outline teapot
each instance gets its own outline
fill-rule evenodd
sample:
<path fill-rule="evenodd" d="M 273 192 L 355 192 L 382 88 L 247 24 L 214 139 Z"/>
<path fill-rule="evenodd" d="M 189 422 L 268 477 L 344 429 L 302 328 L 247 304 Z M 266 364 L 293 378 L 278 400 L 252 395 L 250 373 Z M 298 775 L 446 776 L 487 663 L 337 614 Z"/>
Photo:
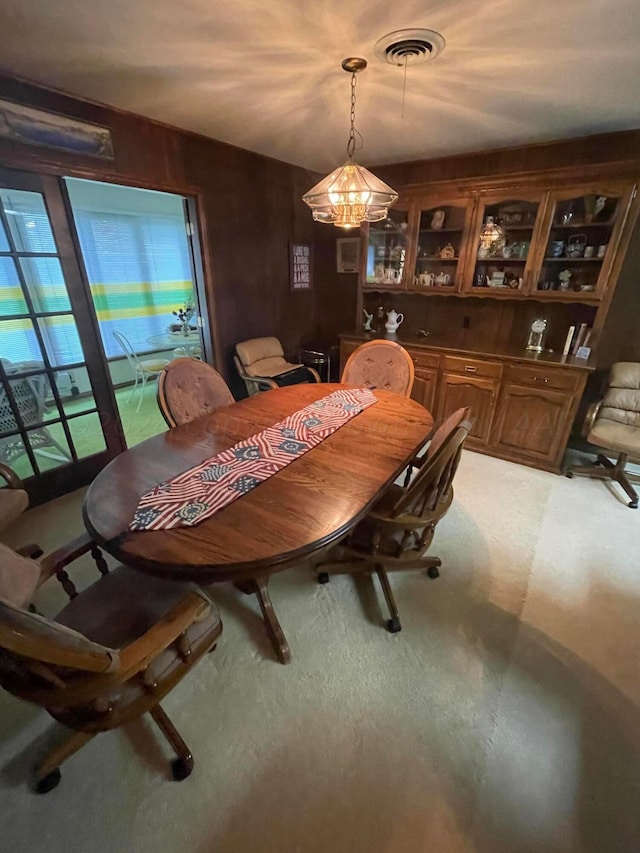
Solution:
<path fill-rule="evenodd" d="M 387 321 L 385 324 L 385 328 L 388 333 L 395 333 L 399 325 L 403 322 L 404 318 L 403 313 L 398 313 L 393 309 L 387 313 Z"/>
<path fill-rule="evenodd" d="M 441 272 L 435 278 L 435 284 L 440 286 L 449 284 L 451 280 L 451 276 L 447 273 Z"/>

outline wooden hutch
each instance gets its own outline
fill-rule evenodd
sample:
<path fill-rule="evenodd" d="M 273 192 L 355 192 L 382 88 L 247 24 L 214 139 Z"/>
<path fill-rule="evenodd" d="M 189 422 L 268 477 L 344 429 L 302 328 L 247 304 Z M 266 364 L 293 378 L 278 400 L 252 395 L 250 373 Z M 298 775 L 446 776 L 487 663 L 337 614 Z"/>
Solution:
<path fill-rule="evenodd" d="M 431 410 L 439 421 L 459 405 L 471 405 L 474 424 L 468 443 L 469 448 L 558 473 L 589 374 L 598 366 L 598 349 L 638 213 L 636 175 L 640 176 L 640 157 L 625 163 L 591 163 L 489 176 L 396 184 L 401 196 L 386 220 L 363 227 L 355 328 L 363 330 L 364 311 L 377 317 L 379 309 L 402 312 L 405 320 L 392 338 L 407 347 L 415 363 L 416 377 L 412 396 Z M 588 359 L 562 354 L 570 326 L 590 328 Z M 545 320 L 544 351 L 537 353 L 525 349 L 533 320 Z M 341 363 L 361 342 L 377 334 L 359 331 L 341 336 Z M 410 176 L 412 163 L 380 170 L 385 181 Z M 413 174 L 418 174 L 427 162 L 414 165 Z M 568 150 L 570 143 L 556 143 Z"/>

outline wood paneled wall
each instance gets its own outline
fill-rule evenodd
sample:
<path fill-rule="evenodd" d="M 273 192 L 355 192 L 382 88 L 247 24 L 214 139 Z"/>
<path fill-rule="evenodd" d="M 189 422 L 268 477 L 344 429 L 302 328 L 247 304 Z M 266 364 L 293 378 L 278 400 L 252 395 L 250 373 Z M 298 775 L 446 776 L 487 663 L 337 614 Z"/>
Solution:
<path fill-rule="evenodd" d="M 296 356 L 300 344 L 312 341 L 337 342 L 337 334 L 352 327 L 355 308 L 355 277 L 336 274 L 335 241 L 341 234 L 337 229 L 313 223 L 311 213 L 300 197 L 320 177 L 312 172 L 197 135 L 171 128 L 138 116 L 80 100 L 0 74 L 0 96 L 106 126 L 111 130 L 116 157 L 112 162 L 40 147 L 17 144 L 0 139 L 0 162 L 3 166 L 131 185 L 197 196 L 202 229 L 203 260 L 217 365 L 239 395 L 244 388 L 237 380 L 231 358 L 235 342 L 254 336 L 277 335 L 288 353 Z M 292 293 L 289 281 L 289 241 L 311 243 L 314 248 L 314 290 Z M 347 278 L 351 287 L 343 287 Z"/>

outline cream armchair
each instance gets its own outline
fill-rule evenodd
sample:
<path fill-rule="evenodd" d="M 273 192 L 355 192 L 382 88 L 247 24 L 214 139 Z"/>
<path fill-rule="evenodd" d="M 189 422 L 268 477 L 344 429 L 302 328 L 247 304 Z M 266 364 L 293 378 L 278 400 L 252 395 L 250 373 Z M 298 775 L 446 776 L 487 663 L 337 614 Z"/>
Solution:
<path fill-rule="evenodd" d="M 630 499 L 628 506 L 634 509 L 638 508 L 638 495 L 631 482 L 640 482 L 640 478 L 625 471 L 626 462 L 640 463 L 640 363 L 620 362 L 613 365 L 610 372 L 608 388 L 603 399 L 591 406 L 586 416 L 583 433 L 590 443 L 618 455 L 615 464 L 600 452 L 593 466 L 572 466 L 565 474 L 570 478 L 575 474 L 584 474 L 597 479 L 613 480 L 619 484 Z"/>
<path fill-rule="evenodd" d="M 249 395 L 286 385 L 307 382 L 320 382 L 320 376 L 317 371 L 304 365 L 291 363 L 286 360 L 280 341 L 273 336 L 246 340 L 237 344 L 234 361 L 239 374 L 244 381 Z"/>

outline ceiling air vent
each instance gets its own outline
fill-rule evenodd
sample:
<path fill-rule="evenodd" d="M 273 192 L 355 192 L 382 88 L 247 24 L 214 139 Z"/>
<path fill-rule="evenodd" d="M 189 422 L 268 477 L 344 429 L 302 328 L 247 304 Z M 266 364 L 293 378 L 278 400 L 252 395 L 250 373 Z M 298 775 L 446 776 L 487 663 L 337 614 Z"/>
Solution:
<path fill-rule="evenodd" d="M 434 59 L 441 53 L 445 46 L 445 40 L 439 33 L 426 29 L 404 29 L 388 33 L 377 41 L 375 45 L 375 52 L 378 57 L 389 64 L 399 66 L 422 63 Z"/>

